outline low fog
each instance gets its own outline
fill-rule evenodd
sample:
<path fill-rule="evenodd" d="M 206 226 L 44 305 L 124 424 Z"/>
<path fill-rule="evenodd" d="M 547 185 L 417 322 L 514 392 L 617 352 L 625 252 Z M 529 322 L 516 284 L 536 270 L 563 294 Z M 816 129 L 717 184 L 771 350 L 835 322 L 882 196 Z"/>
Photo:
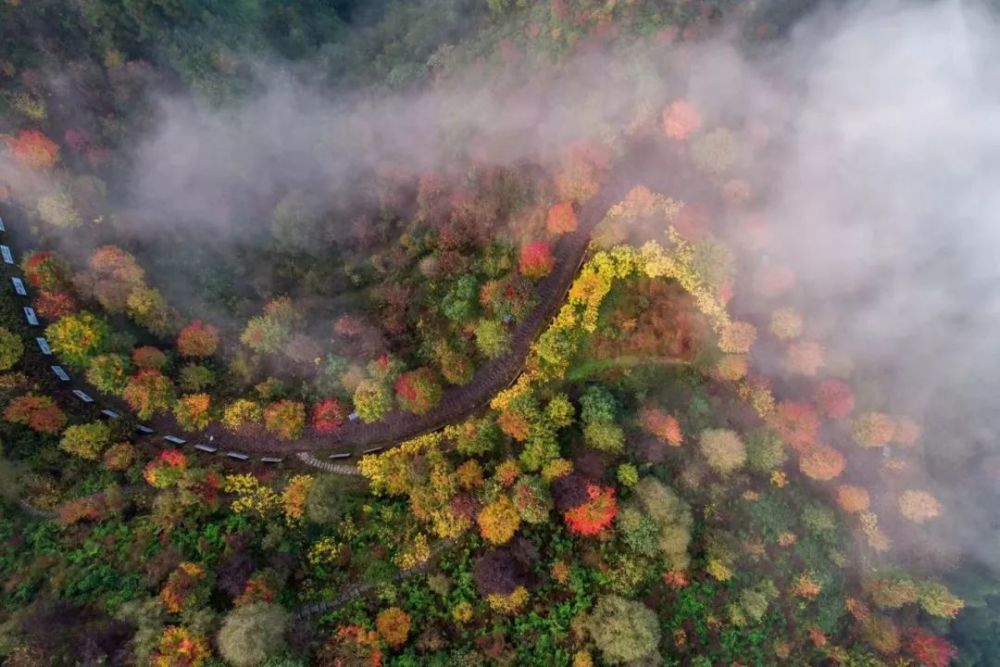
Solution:
<path fill-rule="evenodd" d="M 460 175 L 468 160 L 505 165 L 554 161 L 571 141 L 604 137 L 658 112 L 670 99 L 688 97 L 701 109 L 707 126 L 724 125 L 771 138 L 764 153 L 746 156 L 743 164 L 756 193 L 754 206 L 770 227 L 770 246 L 748 252 L 747 264 L 788 264 L 797 274 L 796 299 L 806 318 L 806 335 L 824 342 L 833 358 L 849 359 L 855 377 L 872 379 L 871 408 L 912 415 L 924 426 L 928 487 L 940 494 L 948 517 L 964 517 L 954 537 L 985 561 L 995 561 L 1000 456 L 996 444 L 1000 358 L 995 340 L 1000 327 L 1000 110 L 1000 33 L 992 13 L 975 3 L 956 2 L 839 3 L 804 18 L 781 39 L 765 47 L 743 43 L 741 25 L 720 26 L 720 37 L 688 47 L 639 46 L 619 56 L 579 55 L 542 79 L 514 65 L 496 70 L 479 64 L 428 91 L 386 98 L 307 83 L 315 78 L 271 61 L 258 65 L 257 91 L 237 107 L 218 109 L 198 100 L 159 95 L 150 132 L 133 148 L 131 176 L 119 196 L 131 209 L 145 212 L 136 231 L 153 233 L 163 226 L 211 229 L 211 243 L 223 244 L 262 227 L 259 202 L 273 202 L 294 187 L 320 191 L 333 202 L 356 195 L 360 175 L 388 167 L 414 173 L 430 170 Z M 763 301 L 753 306 L 766 314 L 773 305 Z"/>
<path fill-rule="evenodd" d="M 170 218 L 242 234 L 247 224 L 246 194 L 274 197 L 291 187 L 323 187 L 334 197 L 346 197 L 354 175 L 389 164 L 404 170 L 453 172 L 465 157 L 494 164 L 553 160 L 572 140 L 607 136 L 677 97 L 687 97 L 702 109 L 708 123 L 763 128 L 772 144 L 748 166 L 772 240 L 766 250 L 750 257 L 750 263 L 783 263 L 795 268 L 807 335 L 823 341 L 833 358 L 847 359 L 856 376 L 872 379 L 874 407 L 911 414 L 924 424 L 928 474 L 952 516 L 972 517 L 963 527 L 963 545 L 989 561 L 996 553 L 983 531 L 997 520 L 986 498 L 996 498 L 997 470 L 995 436 L 999 421 L 994 403 L 1000 379 L 996 334 L 1000 326 L 1000 123 L 1000 31 L 987 8 L 964 2 L 909 3 L 876 2 L 829 6 L 800 21 L 783 40 L 762 49 L 741 44 L 739 26 L 724 27 L 720 38 L 681 50 L 643 46 L 619 57 L 579 56 L 544 81 L 480 69 L 427 93 L 372 99 L 361 93 L 338 93 L 301 83 L 273 63 L 259 67 L 261 94 L 237 109 L 214 110 L 188 99 L 160 98 L 157 129 L 138 147 L 130 196 L 137 207 L 152 209 Z"/>

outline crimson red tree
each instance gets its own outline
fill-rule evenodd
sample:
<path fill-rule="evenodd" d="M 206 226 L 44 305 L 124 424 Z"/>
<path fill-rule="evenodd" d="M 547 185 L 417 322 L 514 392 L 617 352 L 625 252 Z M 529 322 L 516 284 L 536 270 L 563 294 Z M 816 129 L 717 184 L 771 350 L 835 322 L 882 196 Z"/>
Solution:
<path fill-rule="evenodd" d="M 520 273 L 526 277 L 533 279 L 543 278 L 550 273 L 554 265 L 554 258 L 549 244 L 543 241 L 526 244 L 521 248 L 519 266 Z"/>
<path fill-rule="evenodd" d="M 313 428 L 318 432 L 324 434 L 332 434 L 339 430 L 341 426 L 347 417 L 348 411 L 347 406 L 340 401 L 334 398 L 330 398 L 321 401 L 315 404 L 312 411 L 311 423 Z"/>

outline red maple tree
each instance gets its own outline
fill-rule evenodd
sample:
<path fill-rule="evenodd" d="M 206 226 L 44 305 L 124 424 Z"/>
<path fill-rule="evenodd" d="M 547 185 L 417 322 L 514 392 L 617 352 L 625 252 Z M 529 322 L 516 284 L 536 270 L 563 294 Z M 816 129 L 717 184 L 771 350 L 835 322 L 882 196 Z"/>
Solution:
<path fill-rule="evenodd" d="M 522 246 L 520 254 L 519 269 L 521 274 L 529 278 L 535 279 L 542 278 L 550 273 L 554 265 L 554 258 L 549 244 L 543 241 L 539 241 Z"/>
<path fill-rule="evenodd" d="M 337 432 L 347 417 L 348 413 L 347 407 L 340 401 L 334 398 L 329 398 L 316 403 L 313 407 L 311 419 L 312 427 L 318 432 L 324 434 L 331 434 Z"/>
<path fill-rule="evenodd" d="M 587 490 L 588 500 L 583 504 L 568 510 L 564 514 L 564 519 L 570 531 L 578 535 L 591 536 L 596 535 L 609 526 L 616 516 L 618 509 L 613 488 L 591 483 L 587 483 Z"/>

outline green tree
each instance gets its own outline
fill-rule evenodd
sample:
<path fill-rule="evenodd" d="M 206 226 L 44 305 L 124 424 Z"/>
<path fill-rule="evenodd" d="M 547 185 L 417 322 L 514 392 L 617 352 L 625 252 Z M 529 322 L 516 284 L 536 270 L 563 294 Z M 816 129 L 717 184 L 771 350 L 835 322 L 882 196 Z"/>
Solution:
<path fill-rule="evenodd" d="M 476 324 L 475 331 L 476 343 L 479 350 L 486 357 L 492 359 L 498 358 L 509 351 L 511 339 L 510 333 L 502 323 L 495 320 L 482 319 Z"/>
<path fill-rule="evenodd" d="M 655 613 L 640 602 L 628 600 L 616 595 L 605 595 L 599 599 L 593 610 L 587 619 L 586 625 L 607 664 L 614 665 L 645 661 L 651 664 L 658 660 L 658 646 L 660 639 L 660 627 Z"/>
<path fill-rule="evenodd" d="M 782 441 L 774 432 L 767 429 L 757 429 L 749 434 L 746 444 L 747 461 L 750 468 L 760 472 L 769 472 L 783 465 L 787 457 Z"/>
<path fill-rule="evenodd" d="M 23 343 L 19 337 L 6 328 L 0 326 L 0 370 L 7 370 L 14 366 L 21 358 L 24 351 L 24 347 Z"/>
<path fill-rule="evenodd" d="M 642 514 L 653 522 L 657 531 L 657 547 L 664 559 L 668 570 L 686 570 L 689 564 L 688 548 L 690 543 L 693 520 L 689 506 L 670 488 L 654 477 L 644 477 L 634 488 L 635 507 L 641 510 Z"/>
<path fill-rule="evenodd" d="M 53 351 L 57 353 L 66 364 L 80 369 L 86 368 L 93 357 L 104 351 L 111 333 L 110 327 L 104 320 L 87 311 L 81 312 L 64 317 L 46 328 L 46 335 Z"/>
<path fill-rule="evenodd" d="M 392 394 L 386 385 L 369 379 L 361 382 L 354 393 L 353 402 L 358 415 L 363 422 L 370 423 L 380 420 L 392 407 Z"/>
<path fill-rule="evenodd" d="M 583 431 L 584 440 L 588 446 L 603 451 L 618 453 L 624 451 L 625 435 L 623 429 L 613 422 L 594 422 L 585 424 Z"/>
<path fill-rule="evenodd" d="M 85 459 L 95 461 L 99 459 L 101 454 L 111 443 L 111 430 L 106 422 L 92 422 L 87 424 L 71 426 L 66 429 L 60 442 L 60 449 Z"/>
<path fill-rule="evenodd" d="M 123 354 L 111 353 L 96 356 L 91 362 L 86 374 L 87 380 L 101 392 L 118 395 L 123 391 L 128 381 L 132 368 L 131 360 Z"/>
<path fill-rule="evenodd" d="M 464 275 L 455 282 L 442 299 L 441 312 L 450 320 L 457 322 L 464 322 L 475 316 L 478 310 L 478 284 L 474 276 Z"/>
<path fill-rule="evenodd" d="M 269 658 L 278 656 L 285 648 L 284 633 L 289 620 L 289 614 L 279 605 L 268 603 L 256 603 L 235 608 L 227 615 L 217 636 L 218 645 L 221 656 L 237 667 L 249 667 L 259 665 Z"/>
<path fill-rule="evenodd" d="M 191 392 L 197 392 L 213 384 L 215 380 L 215 375 L 213 371 L 205 365 L 195 364 L 189 364 L 182 368 L 179 375 L 179 384 L 184 391 Z"/>
<path fill-rule="evenodd" d="M 284 196 L 273 211 L 271 228 L 272 234 L 279 249 L 288 252 L 313 252 L 325 245 L 320 242 L 323 220 L 322 211 L 317 200 L 313 197 L 300 191 L 295 191 Z"/>
<path fill-rule="evenodd" d="M 305 502 L 305 514 L 308 519 L 316 523 L 334 525 L 340 519 L 349 508 L 352 494 L 356 492 L 358 488 L 353 481 L 338 475 L 318 475 L 310 487 Z"/>
<path fill-rule="evenodd" d="M 581 419 L 586 423 L 614 421 L 618 408 L 616 399 L 607 389 L 599 385 L 591 385 L 584 392 L 580 399 L 581 411 Z"/>

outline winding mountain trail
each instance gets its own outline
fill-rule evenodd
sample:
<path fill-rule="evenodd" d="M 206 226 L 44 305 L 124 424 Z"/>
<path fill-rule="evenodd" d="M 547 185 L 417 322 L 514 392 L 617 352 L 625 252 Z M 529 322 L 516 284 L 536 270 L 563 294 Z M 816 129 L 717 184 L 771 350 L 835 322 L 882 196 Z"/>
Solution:
<path fill-rule="evenodd" d="M 292 461 L 340 474 L 356 474 L 356 469 L 343 463 L 329 464 L 310 453 L 325 450 L 338 454 L 337 459 L 351 459 L 370 451 L 389 448 L 409 439 L 458 421 L 485 405 L 495 394 L 515 381 L 522 370 L 531 346 L 564 302 L 567 293 L 586 257 L 592 233 L 611 207 L 622 200 L 633 186 L 642 182 L 667 196 L 681 193 L 705 196 L 705 184 L 688 176 L 676 163 L 678 156 L 655 142 L 637 141 L 632 143 L 597 193 L 581 205 L 578 214 L 578 229 L 559 238 L 553 249 L 555 269 L 537 285 L 538 303 L 525 319 L 517 324 L 508 353 L 483 365 L 469 384 L 447 389 L 437 407 L 422 416 L 395 410 L 377 423 L 348 422 L 334 436 L 309 433 L 293 441 L 281 440 L 260 428 L 247 435 L 229 433 L 217 422 L 201 432 L 185 433 L 170 415 L 159 415 L 149 422 L 157 434 L 144 436 L 159 439 L 167 435 L 179 436 L 190 444 L 207 443 L 236 461 L 249 460 L 249 453 L 265 455 L 264 462 Z M 69 401 L 76 400 L 71 391 L 79 386 L 97 399 L 96 405 L 128 413 L 128 408 L 121 399 L 103 395 L 77 377 L 73 383 L 64 383 L 60 391 Z"/>

